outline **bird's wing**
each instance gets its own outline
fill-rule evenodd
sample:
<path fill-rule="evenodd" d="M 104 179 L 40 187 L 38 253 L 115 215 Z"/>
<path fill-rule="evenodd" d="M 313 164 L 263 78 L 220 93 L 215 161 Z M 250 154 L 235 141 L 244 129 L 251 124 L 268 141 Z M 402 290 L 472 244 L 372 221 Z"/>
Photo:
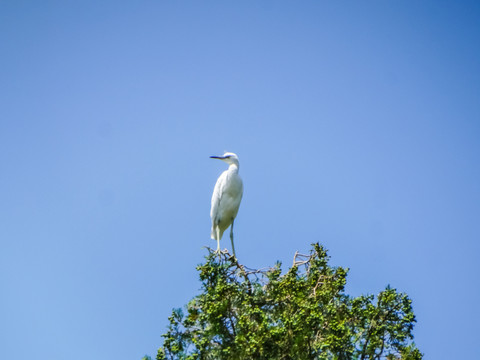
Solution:
<path fill-rule="evenodd" d="M 227 171 L 224 171 L 217 180 L 214 189 L 212 196 L 211 203 L 211 210 L 210 214 L 212 221 L 212 223 L 215 223 L 217 218 L 218 214 L 219 207 L 221 202 L 223 193 L 224 193 L 223 189 L 225 186 L 227 175 Z"/>

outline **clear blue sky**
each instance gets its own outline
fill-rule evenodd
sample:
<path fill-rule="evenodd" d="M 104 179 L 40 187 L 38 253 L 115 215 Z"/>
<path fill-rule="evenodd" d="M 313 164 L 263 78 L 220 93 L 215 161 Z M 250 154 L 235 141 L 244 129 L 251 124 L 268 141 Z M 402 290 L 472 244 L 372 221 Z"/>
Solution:
<path fill-rule="evenodd" d="M 410 295 L 418 321 L 414 332 L 417 345 L 429 359 L 480 359 L 478 342 L 480 224 L 480 4 L 475 1 L 180 1 L 1 1 L 0 10 L 0 359 L 105 359 L 128 360 L 156 354 L 172 308 L 186 304 L 200 289 L 195 266 L 203 260 L 205 245 L 216 246 L 210 236 L 210 198 L 216 178 L 225 168 L 223 163 L 208 158 L 228 150 L 239 154 L 245 193 L 236 223 L 236 251 L 241 262 L 251 267 L 266 267 L 280 260 L 288 267 L 296 250 L 307 251 L 316 240 L 328 247 L 332 264 L 350 267 L 347 290 L 349 294 L 378 293 L 388 284 Z M 221 245 L 229 246 L 228 236 Z"/>

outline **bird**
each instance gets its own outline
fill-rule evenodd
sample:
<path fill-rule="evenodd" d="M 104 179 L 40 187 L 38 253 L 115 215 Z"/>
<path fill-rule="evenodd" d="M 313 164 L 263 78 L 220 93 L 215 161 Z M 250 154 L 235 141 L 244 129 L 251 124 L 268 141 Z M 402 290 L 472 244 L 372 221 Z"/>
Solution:
<path fill-rule="evenodd" d="M 238 156 L 234 153 L 226 152 L 221 156 L 210 156 L 210 158 L 222 160 L 229 165 L 228 169 L 223 172 L 219 177 L 216 182 L 212 196 L 211 203 L 211 209 L 210 214 L 212 223 L 211 234 L 211 238 L 217 241 L 217 252 L 220 252 L 220 241 L 226 229 L 231 226 L 230 236 L 233 254 L 236 258 L 233 237 L 233 227 L 235 218 L 237 215 L 243 194 L 243 183 L 239 173 L 239 161 Z"/>

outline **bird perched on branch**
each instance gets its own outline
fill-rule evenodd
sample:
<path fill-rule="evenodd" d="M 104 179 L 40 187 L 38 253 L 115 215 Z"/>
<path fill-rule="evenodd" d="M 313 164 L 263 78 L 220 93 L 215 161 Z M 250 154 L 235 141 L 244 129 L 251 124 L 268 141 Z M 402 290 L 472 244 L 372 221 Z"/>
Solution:
<path fill-rule="evenodd" d="M 217 251 L 220 252 L 220 241 L 225 230 L 231 225 L 230 237 L 232 246 L 233 255 L 236 257 L 233 239 L 233 228 L 234 220 L 238 212 L 243 193 L 243 182 L 239 175 L 239 160 L 236 154 L 227 151 L 223 156 L 212 156 L 210 158 L 219 159 L 225 162 L 230 166 L 221 174 L 216 183 L 211 200 L 211 210 L 210 214 L 212 222 L 211 238 L 217 241 Z"/>

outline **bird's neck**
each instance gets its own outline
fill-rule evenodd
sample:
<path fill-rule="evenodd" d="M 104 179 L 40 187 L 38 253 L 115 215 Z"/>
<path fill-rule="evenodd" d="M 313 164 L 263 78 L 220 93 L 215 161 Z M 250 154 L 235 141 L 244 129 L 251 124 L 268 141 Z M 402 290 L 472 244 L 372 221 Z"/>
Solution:
<path fill-rule="evenodd" d="M 237 164 L 230 164 L 228 170 L 230 171 L 228 172 L 238 173 L 239 169 L 239 165 Z"/>

